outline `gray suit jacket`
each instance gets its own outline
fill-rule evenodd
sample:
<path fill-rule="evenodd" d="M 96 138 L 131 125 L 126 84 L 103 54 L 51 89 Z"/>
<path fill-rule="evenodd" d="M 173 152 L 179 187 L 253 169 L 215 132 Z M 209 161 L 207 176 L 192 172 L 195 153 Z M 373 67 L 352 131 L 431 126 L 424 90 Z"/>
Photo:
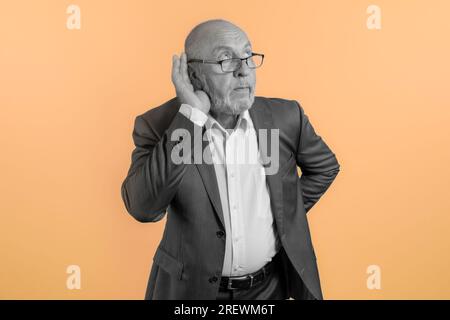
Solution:
<path fill-rule="evenodd" d="M 128 174 L 121 187 L 121 194 L 127 210 L 139 222 L 155 222 L 161 220 L 167 212 L 167 219 L 163 237 L 155 253 L 148 283 L 145 299 L 215 299 L 218 291 L 225 250 L 224 221 L 213 164 L 175 164 L 170 159 L 171 151 L 180 141 L 171 141 L 171 133 L 178 128 L 185 128 L 194 138 L 194 130 L 203 130 L 179 112 L 180 103 L 176 97 L 169 101 L 136 117 L 133 134 L 133 139 L 136 147 L 132 154 L 132 161 Z M 249 112 L 256 129 L 279 129 L 279 169 L 277 175 L 266 175 L 276 227 L 282 244 L 281 254 L 288 287 L 288 295 L 296 299 L 323 299 L 315 255 L 311 240 L 306 214 L 326 191 L 337 175 L 340 167 L 335 155 L 313 128 L 302 108 L 296 101 L 273 98 L 255 97 L 255 101 Z M 209 142 L 200 140 L 201 147 L 205 148 Z M 302 176 L 298 177 L 297 164 L 301 168 Z M 267 142 L 270 147 L 270 137 Z"/>

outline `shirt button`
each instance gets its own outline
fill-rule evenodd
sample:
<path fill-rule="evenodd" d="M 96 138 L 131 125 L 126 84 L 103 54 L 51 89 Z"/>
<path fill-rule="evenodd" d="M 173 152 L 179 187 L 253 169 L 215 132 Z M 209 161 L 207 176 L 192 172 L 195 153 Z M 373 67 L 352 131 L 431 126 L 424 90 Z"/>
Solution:
<path fill-rule="evenodd" d="M 216 232 L 216 234 L 218 238 L 222 238 L 225 234 L 226 233 L 222 230 L 220 230 Z"/>
<path fill-rule="evenodd" d="M 209 278 L 209 282 L 212 283 L 213 283 L 217 282 L 218 278 L 216 276 L 212 276 L 214 277 Z"/>

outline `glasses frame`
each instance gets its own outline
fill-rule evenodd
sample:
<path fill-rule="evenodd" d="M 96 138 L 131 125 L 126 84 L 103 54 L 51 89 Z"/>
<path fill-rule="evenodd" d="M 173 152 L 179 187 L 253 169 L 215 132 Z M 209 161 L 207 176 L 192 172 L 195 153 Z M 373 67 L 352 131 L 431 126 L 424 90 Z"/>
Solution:
<path fill-rule="evenodd" d="M 252 52 L 252 53 L 249 57 L 243 58 L 231 58 L 215 61 L 216 60 L 196 59 L 190 59 L 186 62 L 189 63 L 196 62 L 206 64 L 220 64 L 222 71 L 223 72 L 227 73 L 232 72 L 234 72 L 238 70 L 242 67 L 242 61 L 246 60 L 245 61 L 247 65 L 250 69 L 254 69 L 258 68 L 262 66 L 264 61 L 264 55 L 265 54 Z M 230 60 L 240 60 L 240 64 L 239 66 L 236 70 L 230 71 L 224 71 L 223 67 L 223 63 Z M 261 58 L 261 63 L 259 66 L 255 67 L 250 66 L 247 60 L 255 56 L 260 56 Z"/>

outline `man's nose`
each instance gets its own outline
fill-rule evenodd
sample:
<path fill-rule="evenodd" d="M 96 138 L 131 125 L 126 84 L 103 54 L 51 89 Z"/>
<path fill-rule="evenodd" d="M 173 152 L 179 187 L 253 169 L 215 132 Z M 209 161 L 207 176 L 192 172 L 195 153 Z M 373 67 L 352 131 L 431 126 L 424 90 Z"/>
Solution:
<path fill-rule="evenodd" d="M 250 74 L 251 70 L 248 66 L 245 60 L 241 60 L 241 63 L 240 68 L 235 71 L 235 76 L 238 77 L 244 77 Z"/>

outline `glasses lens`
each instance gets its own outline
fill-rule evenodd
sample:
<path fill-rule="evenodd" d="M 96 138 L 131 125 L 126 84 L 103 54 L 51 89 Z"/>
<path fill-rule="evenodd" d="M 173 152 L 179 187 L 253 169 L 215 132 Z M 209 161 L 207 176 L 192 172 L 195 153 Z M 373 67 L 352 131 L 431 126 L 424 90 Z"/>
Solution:
<path fill-rule="evenodd" d="M 222 68 L 224 72 L 232 72 L 240 68 L 241 60 L 239 59 L 228 59 L 222 62 Z"/>
<path fill-rule="evenodd" d="M 261 66 L 263 61 L 263 57 L 259 55 L 255 55 L 247 59 L 247 63 L 250 68 L 257 68 Z"/>
<path fill-rule="evenodd" d="M 228 59 L 223 61 L 222 64 L 222 70 L 225 72 L 233 72 L 241 68 L 241 64 L 242 60 L 237 58 L 233 59 Z M 246 59 L 246 60 L 248 67 L 253 69 L 261 66 L 263 62 L 263 56 L 261 55 L 255 55 Z"/>

